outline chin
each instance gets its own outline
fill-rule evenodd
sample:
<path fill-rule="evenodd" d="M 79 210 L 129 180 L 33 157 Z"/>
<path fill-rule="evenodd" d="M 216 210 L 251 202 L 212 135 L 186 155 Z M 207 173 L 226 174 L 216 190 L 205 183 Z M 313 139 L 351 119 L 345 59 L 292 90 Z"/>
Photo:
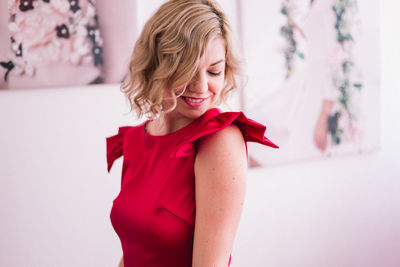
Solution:
<path fill-rule="evenodd" d="M 211 100 L 206 101 L 209 103 L 205 103 L 201 106 L 197 107 L 189 107 L 185 102 L 180 99 L 181 103 L 179 103 L 179 108 L 178 108 L 180 113 L 189 119 L 193 120 L 196 119 L 201 116 L 207 111 L 213 107 L 213 105 L 214 101 L 209 101 Z"/>
<path fill-rule="evenodd" d="M 185 113 L 186 117 L 190 119 L 196 119 L 201 116 L 209 109 L 211 108 L 200 108 L 202 109 L 198 108 L 200 109 L 189 110 L 186 112 Z"/>

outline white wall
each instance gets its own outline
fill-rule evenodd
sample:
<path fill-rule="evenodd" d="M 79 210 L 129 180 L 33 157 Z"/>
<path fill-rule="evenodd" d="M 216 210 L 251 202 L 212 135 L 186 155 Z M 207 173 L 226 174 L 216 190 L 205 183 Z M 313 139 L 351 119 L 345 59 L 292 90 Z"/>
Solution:
<path fill-rule="evenodd" d="M 397 65 L 400 60 L 400 31 L 393 25 L 397 25 L 399 4 L 392 1 L 381 1 L 381 32 L 382 80 L 381 125 L 375 125 L 381 128 L 381 150 L 377 153 L 365 155 L 330 159 L 268 169 L 251 170 L 249 174 L 247 197 L 243 215 L 232 257 L 233 267 L 251 266 L 292 267 L 318 267 L 322 266 L 337 267 L 391 267 L 400 266 L 400 173 L 399 158 L 400 141 L 398 137 L 400 133 L 399 119 L 400 83 L 398 77 L 399 73 Z"/>
<path fill-rule="evenodd" d="M 123 114 L 128 108 L 116 85 L 59 89 L 0 91 L 0 266 L 31 266 L 36 267 L 59 266 L 116 266 L 121 255 L 119 240 L 113 231 L 108 217 L 113 199 L 118 191 L 122 159 L 116 162 L 110 175 L 106 172 L 105 137 L 114 134 L 118 126 L 134 124 L 133 116 Z M 266 169 L 249 170 L 247 197 L 243 215 L 232 255 L 232 267 L 358 267 L 390 267 L 400 266 L 400 179 L 399 149 L 400 84 L 398 76 L 400 33 L 397 27 L 399 3 L 388 0 L 383 0 L 381 4 L 382 64 L 382 124 L 376 126 L 382 129 L 381 151 L 373 154 L 316 161 Z"/>

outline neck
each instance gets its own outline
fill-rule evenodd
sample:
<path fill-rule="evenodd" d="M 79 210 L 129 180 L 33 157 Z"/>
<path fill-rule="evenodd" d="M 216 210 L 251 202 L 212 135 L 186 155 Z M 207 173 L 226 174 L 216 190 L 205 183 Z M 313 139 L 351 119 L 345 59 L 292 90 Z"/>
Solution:
<path fill-rule="evenodd" d="M 172 115 L 174 114 L 167 113 L 169 114 L 164 114 L 162 115 L 158 118 L 150 122 L 147 126 L 147 130 L 150 134 L 155 135 L 166 135 L 174 132 L 186 126 L 192 122 L 193 120 L 183 117 L 176 117 Z"/>

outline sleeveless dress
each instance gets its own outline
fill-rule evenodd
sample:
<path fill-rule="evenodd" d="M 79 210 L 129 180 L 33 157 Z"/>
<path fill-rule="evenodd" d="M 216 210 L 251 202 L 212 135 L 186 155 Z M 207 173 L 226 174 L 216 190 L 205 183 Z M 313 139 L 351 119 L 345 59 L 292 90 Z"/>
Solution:
<path fill-rule="evenodd" d="M 217 107 L 209 110 L 186 126 L 172 133 L 161 136 L 153 136 L 147 133 L 145 129 L 146 122 L 140 125 L 120 127 L 117 135 L 106 138 L 108 170 L 109 172 L 114 161 L 124 155 L 123 161 L 121 185 L 121 191 L 114 201 L 110 216 L 112 224 L 121 241 L 125 267 L 191 267 L 196 209 L 195 204 L 195 187 L 194 164 L 198 140 L 202 137 L 216 132 L 234 123 L 239 126 L 246 142 L 255 142 L 275 148 L 279 148 L 264 136 L 266 127 L 248 118 L 241 112 L 221 112 Z M 230 256 L 228 267 L 232 260 Z"/>

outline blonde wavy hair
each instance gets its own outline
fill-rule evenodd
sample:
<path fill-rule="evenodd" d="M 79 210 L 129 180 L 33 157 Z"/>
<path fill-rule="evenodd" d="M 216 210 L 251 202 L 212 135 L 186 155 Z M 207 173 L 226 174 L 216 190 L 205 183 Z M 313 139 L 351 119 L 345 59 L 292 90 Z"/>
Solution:
<path fill-rule="evenodd" d="M 238 78 L 240 71 L 238 58 L 232 40 L 231 28 L 225 14 L 213 0 L 170 0 L 163 4 L 146 23 L 134 47 L 129 66 L 129 74 L 121 87 L 121 91 L 126 95 L 130 105 L 130 111 L 136 110 L 138 118 L 144 115 L 151 117 L 156 117 L 162 113 L 172 111 L 176 106 L 177 96 L 174 92 L 175 88 L 185 87 L 196 74 L 199 60 L 204 53 L 207 45 L 214 37 L 219 36 L 224 39 L 226 51 L 225 66 L 225 82 L 217 105 L 224 102 L 231 91 L 238 87 Z M 166 104 L 166 99 L 172 99 L 172 104 Z"/>

